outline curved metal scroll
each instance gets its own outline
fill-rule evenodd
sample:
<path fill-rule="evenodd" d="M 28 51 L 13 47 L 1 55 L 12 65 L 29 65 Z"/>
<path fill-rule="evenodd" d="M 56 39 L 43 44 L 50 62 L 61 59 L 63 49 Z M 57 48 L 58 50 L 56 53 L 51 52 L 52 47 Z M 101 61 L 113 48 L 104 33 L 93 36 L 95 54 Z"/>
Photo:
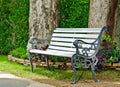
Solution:
<path fill-rule="evenodd" d="M 75 54 L 71 57 L 73 58 L 73 63 L 75 68 L 89 68 L 91 64 L 91 61 L 90 60 L 86 60 L 85 58 L 80 56 L 80 55 Z"/>

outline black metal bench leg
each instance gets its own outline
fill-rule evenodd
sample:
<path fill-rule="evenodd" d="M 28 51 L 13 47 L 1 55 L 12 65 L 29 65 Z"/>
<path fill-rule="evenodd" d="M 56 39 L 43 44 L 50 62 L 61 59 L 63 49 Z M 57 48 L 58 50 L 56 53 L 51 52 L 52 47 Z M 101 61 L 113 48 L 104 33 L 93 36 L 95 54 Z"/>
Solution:
<path fill-rule="evenodd" d="M 46 64 L 48 69 L 50 70 L 49 60 L 49 56 L 45 56 Z"/>
<path fill-rule="evenodd" d="M 31 72 L 33 72 L 33 65 L 31 55 L 28 51 L 28 56 L 30 63 L 31 68 Z"/>
<path fill-rule="evenodd" d="M 76 68 L 74 66 L 73 59 L 72 57 L 71 62 L 74 74 L 74 81 L 70 84 L 75 84 L 76 82 Z"/>
<path fill-rule="evenodd" d="M 95 82 L 99 82 L 97 79 L 95 75 L 95 68 L 93 64 L 91 66 L 92 76 Z"/>

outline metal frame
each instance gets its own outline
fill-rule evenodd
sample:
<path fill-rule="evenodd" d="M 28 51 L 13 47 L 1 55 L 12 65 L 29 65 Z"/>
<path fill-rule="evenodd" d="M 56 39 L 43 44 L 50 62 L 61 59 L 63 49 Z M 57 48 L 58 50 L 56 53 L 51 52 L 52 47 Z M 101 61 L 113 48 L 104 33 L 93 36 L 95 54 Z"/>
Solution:
<path fill-rule="evenodd" d="M 98 81 L 95 75 L 95 74 L 94 70 L 95 72 L 95 65 L 97 64 L 98 60 L 98 58 L 96 56 L 97 53 L 100 45 L 100 41 L 102 37 L 103 32 L 107 30 L 107 27 L 103 27 L 98 37 L 94 42 L 90 43 L 84 42 L 86 41 L 79 40 L 75 40 L 73 43 L 76 48 L 76 54 L 73 55 L 71 59 L 71 62 L 74 73 L 74 81 L 71 83 L 75 84 L 77 82 L 76 75 L 76 68 L 87 68 L 91 67 L 92 75 L 93 78 L 95 82 L 99 82 Z M 89 57 L 88 52 L 91 50 L 95 50 L 94 54 L 93 54 L 90 56 Z M 92 46 L 88 48 L 87 47 L 83 48 L 82 44 L 88 44 Z M 82 49 L 81 53 L 82 52 L 81 54 L 79 51 L 79 49 Z M 96 43 L 97 41 L 97 45 Z"/>
<path fill-rule="evenodd" d="M 32 46 L 32 49 L 34 49 L 34 44 L 38 44 L 37 43 L 39 39 L 32 37 L 34 38 L 30 38 L 29 42 Z M 31 72 L 33 72 L 33 68 L 32 57 L 31 58 L 32 55 L 28 50 L 27 55 L 28 53 L 28 58 L 30 61 Z M 49 62 L 48 64 L 49 56 L 47 55 L 45 55 L 45 59 L 46 63 L 48 69 L 50 69 Z M 45 41 L 45 40 L 44 39 L 44 41 Z"/>

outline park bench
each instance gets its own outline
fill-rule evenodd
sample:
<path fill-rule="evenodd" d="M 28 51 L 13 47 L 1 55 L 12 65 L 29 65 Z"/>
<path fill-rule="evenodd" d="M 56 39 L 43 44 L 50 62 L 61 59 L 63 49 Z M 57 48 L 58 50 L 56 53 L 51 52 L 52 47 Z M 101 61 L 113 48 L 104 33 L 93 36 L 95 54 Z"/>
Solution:
<path fill-rule="evenodd" d="M 29 50 L 28 55 L 30 62 L 32 72 L 33 70 L 32 58 L 31 54 L 40 54 L 45 55 L 46 62 L 49 67 L 49 65 L 48 60 L 50 55 L 58 56 L 63 57 L 70 58 L 71 60 L 71 64 L 73 69 L 74 75 L 74 79 L 73 83 L 76 83 L 76 69 L 79 68 L 91 68 L 92 74 L 92 76 L 95 82 L 99 81 L 96 79 L 95 72 L 95 65 L 97 64 L 98 60 L 98 58 L 96 56 L 97 52 L 98 52 L 102 36 L 104 31 L 108 29 L 105 27 L 102 28 L 55 28 L 51 36 L 51 39 L 48 48 L 46 50 L 42 50 L 36 49 L 33 47 L 34 43 L 34 40 L 36 40 L 36 38 L 32 38 L 29 42 L 33 44 L 32 45 L 33 48 Z"/>

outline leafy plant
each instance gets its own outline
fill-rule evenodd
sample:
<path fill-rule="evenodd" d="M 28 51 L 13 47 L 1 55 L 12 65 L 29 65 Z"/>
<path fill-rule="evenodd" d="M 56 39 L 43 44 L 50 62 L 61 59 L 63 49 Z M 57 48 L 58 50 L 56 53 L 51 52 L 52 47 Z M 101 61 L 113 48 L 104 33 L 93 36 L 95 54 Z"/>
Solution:
<path fill-rule="evenodd" d="M 15 49 L 19 47 L 20 47 L 20 46 L 25 48 L 27 44 L 28 36 L 28 24 L 29 8 L 29 0 L 0 0 L 0 12 L 1 10 L 0 15 L 0 54 L 8 54 L 10 51 L 11 50 Z"/>
<path fill-rule="evenodd" d="M 10 54 L 15 57 L 25 59 L 27 58 L 27 54 L 25 53 L 27 53 L 26 49 L 25 49 L 21 47 L 18 48 L 14 50 L 10 51 Z"/>
<path fill-rule="evenodd" d="M 113 40 L 112 40 L 110 36 L 103 36 L 103 40 L 102 43 L 101 48 L 98 53 L 97 56 L 99 60 L 99 62 L 97 66 L 97 67 L 102 68 L 103 64 L 104 63 L 108 63 L 112 64 L 114 62 L 118 62 L 118 58 L 120 57 L 119 50 L 120 52 L 120 49 L 116 42 Z"/>
<path fill-rule="evenodd" d="M 103 48 L 102 48 L 104 53 L 109 57 L 108 60 L 109 62 L 113 62 L 118 61 L 119 53 L 120 49 L 116 42 L 109 37 L 111 36 L 104 36 L 103 39 L 104 39 L 103 44 Z"/>
<path fill-rule="evenodd" d="M 88 22 L 89 8 L 89 4 L 90 0 L 59 0 L 59 6 L 58 4 L 59 8 L 58 6 L 59 10 L 59 27 L 88 27 Z"/>

